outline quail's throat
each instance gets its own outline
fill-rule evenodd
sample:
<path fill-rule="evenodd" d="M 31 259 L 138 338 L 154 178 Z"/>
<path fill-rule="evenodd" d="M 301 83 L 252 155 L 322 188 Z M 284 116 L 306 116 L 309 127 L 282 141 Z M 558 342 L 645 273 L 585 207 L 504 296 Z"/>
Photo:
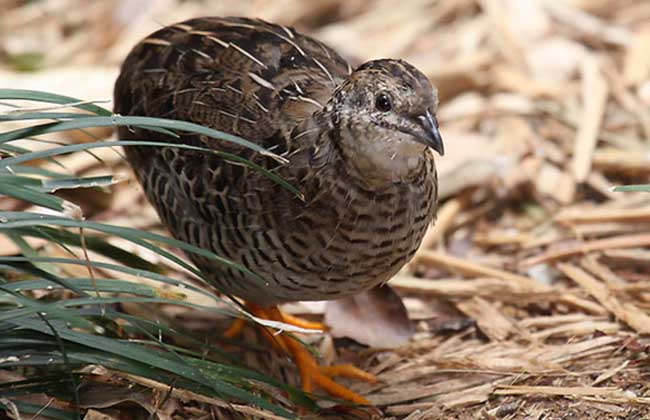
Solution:
<path fill-rule="evenodd" d="M 427 146 L 413 140 L 412 136 L 399 132 L 393 132 L 386 138 L 373 141 L 357 141 L 348 145 L 347 150 L 352 152 L 353 156 L 346 156 L 345 160 L 351 171 L 355 172 L 364 179 L 365 183 L 372 187 L 377 188 L 393 183 L 413 180 L 421 171 L 427 152 Z"/>

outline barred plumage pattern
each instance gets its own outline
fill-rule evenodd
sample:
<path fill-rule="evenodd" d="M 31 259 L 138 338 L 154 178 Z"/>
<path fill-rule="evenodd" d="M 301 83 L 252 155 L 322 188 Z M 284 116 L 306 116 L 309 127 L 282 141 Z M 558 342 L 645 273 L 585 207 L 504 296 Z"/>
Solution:
<path fill-rule="evenodd" d="M 164 28 L 139 43 L 126 59 L 115 87 L 115 112 L 124 115 L 140 115 L 187 120 L 241 136 L 289 159 L 286 165 L 244 148 L 201 136 L 184 134 L 178 140 L 140 129 L 120 128 L 119 138 L 175 141 L 235 153 L 276 172 L 304 194 L 304 201 L 259 173 L 209 153 L 171 148 L 128 147 L 125 153 L 152 204 L 174 236 L 242 264 L 265 279 L 264 283 L 205 258 L 190 256 L 199 269 L 219 288 L 253 302 L 269 305 L 287 301 L 332 299 L 360 292 L 390 279 L 414 254 L 435 214 L 437 195 L 436 171 L 431 150 L 396 131 L 390 116 L 365 111 L 377 89 L 392 92 L 405 114 L 435 109 L 437 98 L 427 79 L 413 67 L 399 60 L 378 60 L 354 71 L 336 52 L 321 43 L 282 26 L 243 18 L 198 18 Z M 385 147 L 413 151 L 406 157 L 392 155 L 378 156 Z M 376 165 L 377 159 L 386 159 L 386 167 Z M 367 125 L 366 118 L 374 118 L 378 124 Z"/>

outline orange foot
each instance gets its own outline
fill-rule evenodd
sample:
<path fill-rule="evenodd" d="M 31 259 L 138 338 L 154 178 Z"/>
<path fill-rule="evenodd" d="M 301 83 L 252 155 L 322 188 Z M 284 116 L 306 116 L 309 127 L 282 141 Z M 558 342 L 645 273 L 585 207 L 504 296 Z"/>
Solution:
<path fill-rule="evenodd" d="M 312 393 L 314 383 L 333 396 L 359 404 L 369 405 L 368 401 L 357 393 L 334 382 L 331 378 L 337 376 L 353 378 L 372 383 L 376 382 L 377 378 L 373 375 L 349 364 L 329 366 L 320 366 L 308 350 L 294 338 L 284 335 L 275 335 L 272 330 L 266 327 L 262 327 L 266 337 L 276 350 L 290 354 L 294 360 L 300 372 L 302 388 L 304 392 Z M 303 328 L 323 330 L 324 324 L 308 321 L 282 313 L 275 307 L 265 309 L 253 304 L 245 304 L 249 311 L 259 318 L 277 321 Z M 241 332 L 246 321 L 242 319 L 236 319 L 223 335 L 228 338 L 233 338 Z"/>

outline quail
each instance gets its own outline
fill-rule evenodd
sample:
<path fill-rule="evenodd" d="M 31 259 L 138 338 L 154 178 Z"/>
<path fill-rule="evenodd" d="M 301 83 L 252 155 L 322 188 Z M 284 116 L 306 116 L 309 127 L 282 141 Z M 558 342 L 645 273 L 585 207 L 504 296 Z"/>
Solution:
<path fill-rule="evenodd" d="M 369 61 L 354 69 L 333 49 L 288 27 L 248 18 L 203 17 L 164 27 L 141 41 L 127 56 L 115 85 L 114 100 L 116 114 L 168 118 L 188 121 L 242 137 L 286 159 L 282 162 L 240 145 L 188 133 L 173 137 L 141 128 L 121 127 L 118 131 L 119 139 L 166 140 L 239 155 L 275 173 L 300 191 L 299 196 L 260 172 L 213 153 L 170 147 L 129 146 L 124 153 L 150 201 L 173 236 L 243 265 L 265 281 L 196 254 L 189 255 L 196 267 L 220 290 L 239 297 L 268 318 L 287 321 L 273 306 L 288 301 L 336 299 L 358 293 L 388 281 L 415 253 L 429 224 L 434 220 L 437 203 L 437 177 L 432 151 L 444 152 L 436 118 L 437 92 L 422 73 L 403 60 L 383 59 Z M 300 370 L 304 389 L 310 392 L 314 382 L 336 396 L 363 403 L 365 399 L 328 379 L 334 371 L 318 368 L 294 339 L 286 338 L 283 347 L 292 354 Z M 363 372 L 341 369 L 338 374 L 364 378 Z"/>

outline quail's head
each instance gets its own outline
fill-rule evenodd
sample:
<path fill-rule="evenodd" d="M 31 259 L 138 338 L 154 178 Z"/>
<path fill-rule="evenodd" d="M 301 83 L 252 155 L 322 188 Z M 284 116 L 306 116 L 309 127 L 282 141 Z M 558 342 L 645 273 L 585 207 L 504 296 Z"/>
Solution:
<path fill-rule="evenodd" d="M 343 153 L 347 159 L 351 159 L 355 168 L 367 176 L 378 180 L 395 181 L 407 178 L 419 168 L 430 148 L 442 155 L 444 150 L 436 116 L 438 98 L 437 93 L 425 75 L 411 65 L 401 60 L 382 59 L 367 62 L 356 69 L 342 85 L 338 88 L 328 106 L 335 116 L 335 130 L 339 131 L 337 136 Z"/>

